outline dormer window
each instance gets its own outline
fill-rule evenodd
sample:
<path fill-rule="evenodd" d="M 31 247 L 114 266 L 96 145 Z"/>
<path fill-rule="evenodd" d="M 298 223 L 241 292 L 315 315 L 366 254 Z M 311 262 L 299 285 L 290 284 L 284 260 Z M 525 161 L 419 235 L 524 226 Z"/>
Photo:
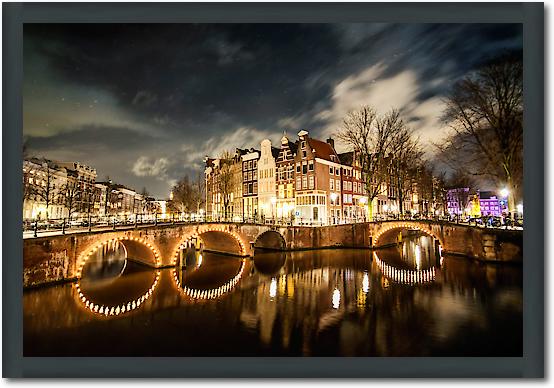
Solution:
<path fill-rule="evenodd" d="M 304 149 L 306 148 L 306 141 L 302 141 L 301 144 L 301 148 Z"/>

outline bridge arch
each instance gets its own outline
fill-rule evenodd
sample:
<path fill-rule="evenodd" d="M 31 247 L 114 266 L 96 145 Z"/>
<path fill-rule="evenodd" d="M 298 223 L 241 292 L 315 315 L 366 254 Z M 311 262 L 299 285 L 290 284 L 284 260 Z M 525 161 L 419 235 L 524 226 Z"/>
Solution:
<path fill-rule="evenodd" d="M 224 226 L 212 225 L 204 225 L 196 228 L 182 237 L 176 245 L 171 258 L 171 265 L 176 265 L 179 258 L 180 251 L 192 240 L 196 240 L 199 244 L 199 248 L 209 251 L 240 256 L 248 256 L 250 252 L 249 248 L 249 244 L 242 235 Z"/>
<path fill-rule="evenodd" d="M 377 246 L 384 235 L 394 230 L 408 229 L 420 231 L 438 240 L 440 245 L 444 248 L 444 242 L 442 236 L 434 231 L 431 225 L 423 223 L 404 221 L 400 221 L 398 222 L 386 222 L 382 223 L 380 228 L 378 228 L 373 238 L 372 245 Z"/>
<path fill-rule="evenodd" d="M 76 278 L 81 278 L 83 268 L 89 258 L 98 252 L 98 250 L 111 243 L 120 242 L 125 250 L 126 259 L 131 258 L 141 262 L 146 265 L 150 265 L 154 267 L 159 267 L 161 264 L 161 256 L 158 248 L 149 241 L 141 237 L 125 236 L 120 236 L 122 237 L 107 238 L 89 245 L 79 256 L 77 260 Z"/>
<path fill-rule="evenodd" d="M 274 230 L 266 230 L 257 235 L 254 242 L 254 248 L 257 248 L 273 250 L 279 250 L 281 251 L 286 249 L 286 242 L 284 237 L 278 231 Z"/>

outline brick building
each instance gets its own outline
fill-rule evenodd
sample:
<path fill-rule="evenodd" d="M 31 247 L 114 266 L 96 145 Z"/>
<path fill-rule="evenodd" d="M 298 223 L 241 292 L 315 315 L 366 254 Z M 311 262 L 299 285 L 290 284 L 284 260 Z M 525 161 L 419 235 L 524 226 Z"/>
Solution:
<path fill-rule="evenodd" d="M 281 146 L 276 158 L 276 198 L 275 202 L 276 208 L 276 217 L 279 219 L 293 219 L 295 216 L 295 159 L 299 142 L 291 142 L 285 134 L 281 139 Z"/>

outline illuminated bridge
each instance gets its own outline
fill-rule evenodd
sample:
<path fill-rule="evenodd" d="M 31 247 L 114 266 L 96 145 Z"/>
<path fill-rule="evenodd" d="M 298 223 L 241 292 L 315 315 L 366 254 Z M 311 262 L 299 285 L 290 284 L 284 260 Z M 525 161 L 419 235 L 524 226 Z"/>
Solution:
<path fill-rule="evenodd" d="M 378 248 L 397 244 L 399 233 L 403 230 L 416 230 L 432 236 L 445 254 L 458 254 L 482 260 L 499 261 L 522 261 L 523 233 L 519 230 L 488 229 L 437 221 L 404 221 L 400 220 L 315 227 L 301 226 L 281 226 L 241 223 L 206 223 L 163 225 L 118 230 L 100 231 L 24 239 L 23 255 L 24 261 L 24 287 L 60 280 L 79 278 L 85 262 L 103 246 L 117 241 L 124 246 L 127 257 L 154 268 L 175 266 L 182 258 L 183 249 L 191 246 L 208 251 L 245 257 L 253 256 L 254 249 L 293 250 L 328 248 Z"/>

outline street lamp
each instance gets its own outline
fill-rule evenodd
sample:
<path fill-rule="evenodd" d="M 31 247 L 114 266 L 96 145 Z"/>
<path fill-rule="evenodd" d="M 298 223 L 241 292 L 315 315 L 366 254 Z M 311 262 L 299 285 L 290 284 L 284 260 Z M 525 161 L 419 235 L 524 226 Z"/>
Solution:
<path fill-rule="evenodd" d="M 502 198 L 507 198 L 509 194 L 509 190 L 506 188 L 502 188 L 504 189 L 501 189 L 500 193 Z"/>

